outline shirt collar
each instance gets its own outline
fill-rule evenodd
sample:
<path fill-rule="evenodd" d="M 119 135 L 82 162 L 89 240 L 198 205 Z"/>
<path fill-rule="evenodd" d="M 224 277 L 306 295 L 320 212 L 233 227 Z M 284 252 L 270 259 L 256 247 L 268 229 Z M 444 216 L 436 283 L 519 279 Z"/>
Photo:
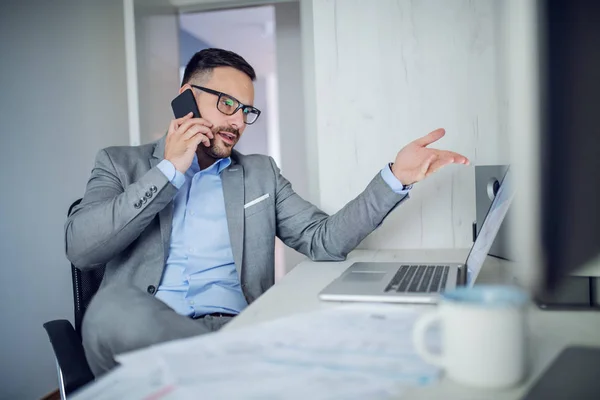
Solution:
<path fill-rule="evenodd" d="M 231 164 L 231 157 L 227 157 L 218 160 L 212 165 L 202 172 L 210 174 L 218 175 Z M 197 155 L 195 155 L 189 170 L 194 174 L 200 172 L 200 169 L 197 158 Z"/>

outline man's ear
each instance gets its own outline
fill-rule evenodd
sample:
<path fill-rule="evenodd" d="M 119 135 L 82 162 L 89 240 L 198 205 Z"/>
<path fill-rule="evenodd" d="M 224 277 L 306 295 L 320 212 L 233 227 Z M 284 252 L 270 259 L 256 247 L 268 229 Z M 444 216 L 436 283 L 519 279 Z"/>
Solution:
<path fill-rule="evenodd" d="M 187 83 L 185 84 L 181 87 L 180 86 L 179 93 L 180 94 L 184 92 L 184 91 L 188 89 L 192 90 L 191 84 Z"/>

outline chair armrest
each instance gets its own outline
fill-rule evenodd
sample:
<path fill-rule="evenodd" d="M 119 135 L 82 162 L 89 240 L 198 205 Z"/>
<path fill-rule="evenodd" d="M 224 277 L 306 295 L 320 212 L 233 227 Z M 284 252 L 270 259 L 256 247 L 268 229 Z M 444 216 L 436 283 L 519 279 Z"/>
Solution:
<path fill-rule="evenodd" d="M 90 369 L 86 359 L 81 339 L 68 320 L 53 320 L 42 325 L 46 330 L 59 366 L 62 371 L 66 395 L 70 393 L 91 381 L 94 380 L 94 376 Z"/>

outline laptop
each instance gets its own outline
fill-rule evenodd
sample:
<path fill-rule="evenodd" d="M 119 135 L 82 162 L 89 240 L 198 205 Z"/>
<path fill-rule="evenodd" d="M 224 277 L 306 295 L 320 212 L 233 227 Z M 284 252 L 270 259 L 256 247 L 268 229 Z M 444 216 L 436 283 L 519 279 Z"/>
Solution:
<path fill-rule="evenodd" d="M 472 286 L 480 272 L 486 258 L 514 197 L 514 186 L 509 168 L 505 174 L 498 191 L 490 207 L 475 241 L 464 264 L 460 263 L 435 263 L 413 262 L 409 263 L 389 262 L 355 262 L 336 279 L 319 293 L 319 299 L 327 301 L 393 302 L 398 303 L 436 304 L 439 294 L 459 286 Z"/>

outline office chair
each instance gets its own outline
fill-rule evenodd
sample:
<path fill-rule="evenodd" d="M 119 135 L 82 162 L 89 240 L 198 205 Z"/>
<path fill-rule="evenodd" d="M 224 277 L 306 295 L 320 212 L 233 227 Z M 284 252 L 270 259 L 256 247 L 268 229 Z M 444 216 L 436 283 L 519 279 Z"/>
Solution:
<path fill-rule="evenodd" d="M 81 324 L 86 310 L 92 298 L 97 291 L 104 276 L 104 267 L 96 268 L 89 271 L 82 271 L 71 264 L 74 307 L 74 317 L 75 327 L 67 320 L 54 320 L 42 324 L 46 330 L 54 352 L 57 364 L 60 396 L 64 400 L 70 394 L 90 381 L 94 380 L 94 376 L 90 369 L 85 356 L 81 336 Z M 82 199 L 77 199 L 69 208 L 67 215 L 71 214 L 73 208 L 80 203 Z"/>

